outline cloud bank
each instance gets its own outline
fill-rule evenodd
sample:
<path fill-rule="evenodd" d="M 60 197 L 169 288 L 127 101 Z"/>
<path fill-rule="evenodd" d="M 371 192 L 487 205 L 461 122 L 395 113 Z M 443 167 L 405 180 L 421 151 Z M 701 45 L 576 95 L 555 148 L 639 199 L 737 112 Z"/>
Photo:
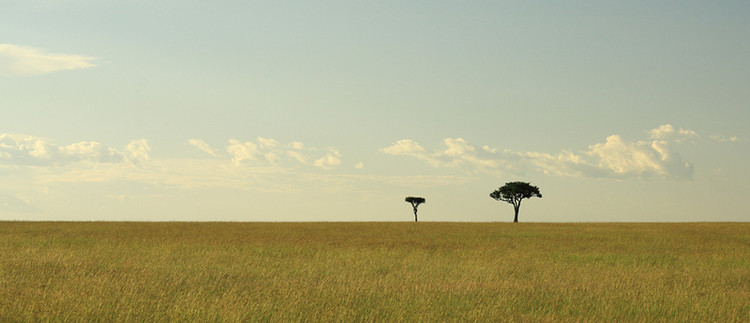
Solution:
<path fill-rule="evenodd" d="M 29 189 L 64 183 L 144 183 L 166 188 L 203 188 L 218 187 L 244 189 L 251 188 L 266 191 L 292 191 L 297 189 L 294 183 L 309 182 L 313 186 L 329 181 L 329 189 L 340 186 L 345 180 L 330 172 L 318 173 L 315 169 L 334 170 L 342 164 L 340 151 L 332 148 L 307 147 L 298 141 L 284 144 L 274 139 L 260 137 L 251 141 L 229 140 L 223 152 L 200 139 L 190 139 L 186 143 L 215 158 L 206 159 L 152 158 L 150 143 L 145 139 L 133 140 L 121 149 L 110 147 L 95 141 L 83 141 L 70 144 L 60 145 L 49 139 L 30 135 L 2 133 L 0 137 L 0 172 L 15 175 L 16 188 L 25 187 Z M 19 189 L 7 194 L 1 202 L 8 205 L 23 206 L 16 197 Z"/>
<path fill-rule="evenodd" d="M 546 174 L 558 176 L 600 178 L 647 178 L 655 176 L 663 178 L 680 180 L 692 178 L 693 166 L 689 163 L 683 161 L 680 155 L 672 150 L 668 141 L 664 140 L 658 140 L 628 141 L 617 135 L 610 135 L 604 142 L 591 145 L 579 154 L 575 154 L 571 152 L 562 152 L 557 154 L 527 153 L 520 154 Z"/>
<path fill-rule="evenodd" d="M 94 63 L 99 58 L 79 55 L 55 53 L 50 53 L 38 48 L 14 45 L 12 44 L 0 44 L 0 76 L 28 76 L 52 73 L 60 71 L 82 69 L 98 66 Z"/>
<path fill-rule="evenodd" d="M 671 143 L 679 143 L 698 136 L 693 130 L 677 129 L 670 125 L 664 125 L 649 131 L 650 136 L 649 140 L 627 140 L 618 135 L 611 135 L 603 142 L 591 145 L 587 149 L 577 153 L 566 151 L 555 153 L 502 151 L 488 146 L 478 148 L 462 138 L 448 138 L 443 141 L 443 149 L 428 149 L 409 139 L 399 140 L 392 145 L 381 150 L 386 154 L 412 157 L 423 161 L 436 168 L 454 168 L 472 172 L 520 174 L 530 165 L 535 167 L 544 173 L 555 176 L 598 178 L 645 178 L 656 177 L 680 180 L 692 178 L 693 167 L 690 163 L 683 161 L 680 155 L 672 149 Z"/>
<path fill-rule="evenodd" d="M 440 148 L 435 149 L 423 146 L 413 140 L 402 139 L 381 150 L 383 154 L 413 158 L 435 168 L 455 170 L 466 174 L 457 176 L 433 176 L 411 177 L 407 180 L 402 176 L 351 174 L 332 172 L 342 166 L 341 154 L 337 149 L 329 148 L 309 147 L 300 142 L 283 143 L 275 139 L 258 137 L 254 140 L 229 139 L 223 148 L 215 148 L 201 139 L 191 139 L 186 142 L 211 158 L 174 159 L 152 158 L 149 142 L 144 139 L 133 140 L 123 148 L 112 148 L 95 141 L 88 141 L 59 145 L 46 138 L 17 134 L 0 134 L 0 170 L 12 175 L 17 187 L 25 187 L 30 190 L 58 183 L 118 183 L 137 182 L 167 188 L 208 188 L 217 187 L 289 192 L 314 187 L 327 190 L 352 191 L 358 189 L 357 182 L 385 183 L 389 185 L 412 186 L 418 182 L 428 186 L 477 180 L 483 173 L 495 176 L 521 175 L 531 168 L 552 176 L 591 178 L 662 178 L 680 180 L 691 179 L 694 167 L 684 160 L 674 149 L 675 144 L 698 137 L 694 132 L 665 125 L 647 132 L 643 140 L 630 140 L 617 135 L 612 135 L 579 151 L 543 152 L 521 152 L 475 145 L 462 138 L 445 138 Z M 2 203 L 21 209 L 25 207 L 23 191 L 8 191 Z M 364 163 L 360 162 L 347 169 L 364 169 Z"/>
<path fill-rule="evenodd" d="M 308 148 L 301 142 L 292 142 L 287 144 L 283 144 L 276 140 L 269 138 L 259 137 L 254 141 L 243 141 L 235 139 L 230 139 L 225 149 L 226 152 L 235 166 L 246 165 L 270 165 L 292 167 L 303 165 L 309 165 L 323 169 L 328 170 L 336 168 L 341 164 L 341 155 L 338 150 L 331 148 Z M 219 157 L 219 150 L 212 147 L 201 139 L 189 139 L 189 144 L 212 156 Z"/>
<path fill-rule="evenodd" d="M 508 151 L 499 152 L 495 149 L 486 146 L 478 148 L 470 144 L 465 140 L 461 138 L 447 138 L 443 140 L 444 148 L 435 150 L 422 147 L 419 143 L 408 139 L 400 140 L 392 145 L 381 150 L 383 152 L 387 154 L 394 155 L 409 156 L 423 161 L 436 168 L 450 168 L 467 170 L 472 173 L 476 172 L 497 173 L 515 173 L 522 170 L 522 164 L 518 162 L 518 156 Z"/>
<path fill-rule="evenodd" d="M 564 151 L 555 153 L 535 152 L 521 152 L 475 145 L 462 138 L 445 138 L 440 148 L 435 149 L 423 146 L 413 140 L 402 139 L 381 150 L 384 154 L 412 158 L 438 169 L 456 170 L 465 174 L 406 176 L 379 174 L 363 174 L 364 162 L 352 164 L 354 172 L 340 171 L 342 163 L 341 154 L 337 149 L 305 146 L 301 141 L 285 143 L 270 138 L 258 137 L 254 140 L 229 139 L 222 148 L 213 147 L 202 139 L 189 139 L 186 143 L 213 158 L 163 158 L 150 156 L 151 147 L 146 139 L 133 140 L 123 148 L 113 148 L 92 140 L 60 145 L 46 138 L 17 134 L 0 134 L 0 172 L 6 180 L 0 188 L 0 209 L 17 213 L 32 212 L 44 207 L 48 188 L 59 193 L 72 185 L 84 184 L 95 190 L 105 187 L 118 197 L 131 191 L 121 188 L 136 183 L 138 188 L 160 195 L 172 190 L 225 189 L 270 192 L 374 192 L 379 187 L 430 188 L 463 184 L 480 179 L 486 174 L 496 176 L 521 175 L 531 168 L 552 176 L 592 178 L 662 178 L 682 180 L 692 178 L 693 167 L 674 150 L 675 144 L 698 136 L 694 132 L 665 125 L 647 132 L 642 140 L 628 140 L 616 134 L 576 152 Z"/>
<path fill-rule="evenodd" d="M 84 141 L 63 146 L 58 146 L 48 139 L 26 135 L 5 133 L 0 135 L 0 164 L 22 166 L 59 166 L 79 162 L 102 163 L 117 163 L 128 161 L 135 163 L 140 160 L 148 160 L 148 142 L 144 139 L 132 141 L 123 151 L 108 147 L 94 141 Z"/>

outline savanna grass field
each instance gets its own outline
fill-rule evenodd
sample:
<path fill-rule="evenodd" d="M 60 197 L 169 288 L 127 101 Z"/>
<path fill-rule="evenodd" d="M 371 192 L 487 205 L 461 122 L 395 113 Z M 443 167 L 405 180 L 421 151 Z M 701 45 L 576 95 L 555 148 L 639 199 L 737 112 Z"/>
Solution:
<path fill-rule="evenodd" d="M 750 322 L 750 223 L 356 223 L 262 223 L 104 222 L 0 222 L 0 321 L 344 321 L 613 321 Z"/>

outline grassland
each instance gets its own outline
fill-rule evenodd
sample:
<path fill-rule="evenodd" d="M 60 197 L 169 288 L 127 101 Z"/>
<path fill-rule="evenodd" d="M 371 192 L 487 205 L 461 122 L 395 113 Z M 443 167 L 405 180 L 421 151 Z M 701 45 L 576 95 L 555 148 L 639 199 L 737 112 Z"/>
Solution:
<path fill-rule="evenodd" d="M 750 322 L 750 223 L 597 224 L 403 223 L 101 223 L 0 222 L 0 321 L 393 321 L 679 321 Z"/>

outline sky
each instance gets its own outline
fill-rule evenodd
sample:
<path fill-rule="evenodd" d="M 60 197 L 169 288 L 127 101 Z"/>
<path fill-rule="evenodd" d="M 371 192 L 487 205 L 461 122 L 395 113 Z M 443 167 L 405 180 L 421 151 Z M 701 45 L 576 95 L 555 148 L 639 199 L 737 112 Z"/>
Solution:
<path fill-rule="evenodd" d="M 750 1 L 282 1 L 0 0 L 0 220 L 113 221 L 413 221 L 412 209 L 405 196 L 423 196 L 427 202 L 419 207 L 419 221 L 511 222 L 513 207 L 488 196 L 506 182 L 523 181 L 539 187 L 542 197 L 522 201 L 520 222 L 657 222 L 750 220 L 750 125 Z"/>

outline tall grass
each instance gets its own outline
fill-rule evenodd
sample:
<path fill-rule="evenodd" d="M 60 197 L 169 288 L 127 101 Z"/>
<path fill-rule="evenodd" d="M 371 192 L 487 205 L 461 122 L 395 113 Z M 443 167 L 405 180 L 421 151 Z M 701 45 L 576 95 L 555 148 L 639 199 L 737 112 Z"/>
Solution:
<path fill-rule="evenodd" d="M 104 223 L 0 222 L 0 321 L 96 320 L 103 321 L 310 321 L 464 321 L 468 320 L 491 321 L 683 321 L 750 322 L 750 223 L 607 224 L 393 223 Z"/>

